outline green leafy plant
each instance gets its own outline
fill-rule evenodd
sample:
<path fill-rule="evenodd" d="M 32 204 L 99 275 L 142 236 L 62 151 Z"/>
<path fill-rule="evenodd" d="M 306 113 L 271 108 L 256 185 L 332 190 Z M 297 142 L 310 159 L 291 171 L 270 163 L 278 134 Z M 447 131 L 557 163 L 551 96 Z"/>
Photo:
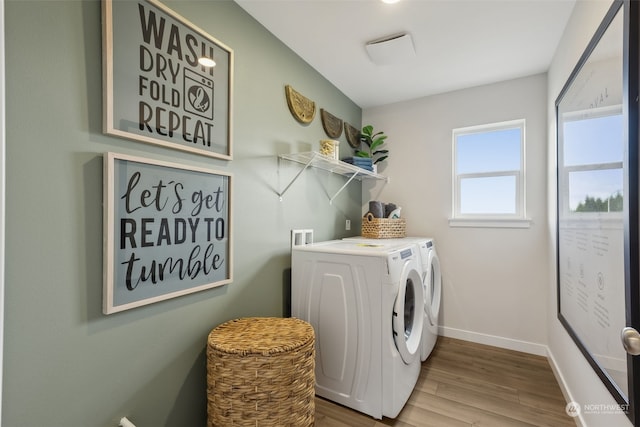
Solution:
<path fill-rule="evenodd" d="M 379 149 L 385 142 L 387 136 L 381 131 L 374 133 L 372 125 L 363 126 L 360 136 L 360 142 L 365 144 L 364 150 L 356 150 L 356 156 L 368 158 L 372 158 L 374 165 L 388 158 L 388 149 Z"/>

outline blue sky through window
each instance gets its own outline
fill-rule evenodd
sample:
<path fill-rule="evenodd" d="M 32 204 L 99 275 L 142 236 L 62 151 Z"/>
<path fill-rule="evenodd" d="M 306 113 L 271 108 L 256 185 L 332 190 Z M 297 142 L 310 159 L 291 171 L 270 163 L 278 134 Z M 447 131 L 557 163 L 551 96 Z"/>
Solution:
<path fill-rule="evenodd" d="M 462 135 L 457 136 L 456 168 L 457 174 L 511 171 L 520 170 L 520 149 L 521 141 L 520 128 L 512 128 L 508 129 Z"/>
<path fill-rule="evenodd" d="M 569 168 L 568 183 L 564 184 L 569 186 L 569 209 L 574 212 L 578 205 L 585 200 L 587 196 L 604 200 L 623 192 L 624 179 L 622 165 L 624 152 L 623 141 L 623 118 L 621 114 L 614 114 L 605 116 L 564 122 L 563 146 L 564 166 Z M 604 164 L 619 164 L 619 167 L 610 167 L 606 168 L 599 166 Z M 585 170 L 584 165 L 594 165 L 592 169 Z M 581 166 L 581 170 L 574 169 Z"/>
<path fill-rule="evenodd" d="M 581 120 L 568 121 L 564 123 L 564 165 L 569 166 L 615 162 L 623 162 L 623 119 L 621 114 L 612 115 Z"/>
<path fill-rule="evenodd" d="M 514 175 L 507 176 L 488 177 L 463 179 L 460 184 L 461 199 L 460 213 L 465 214 L 516 214 L 516 180 Z"/>

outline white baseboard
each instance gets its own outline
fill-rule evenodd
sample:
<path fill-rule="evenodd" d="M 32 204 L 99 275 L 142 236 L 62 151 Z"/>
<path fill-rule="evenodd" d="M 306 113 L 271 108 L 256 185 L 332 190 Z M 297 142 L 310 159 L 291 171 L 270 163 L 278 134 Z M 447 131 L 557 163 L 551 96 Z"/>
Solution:
<path fill-rule="evenodd" d="M 557 365 L 556 361 L 552 353 L 547 346 L 547 358 L 551 367 L 553 373 L 558 383 L 566 402 L 573 402 L 574 400 L 571 394 L 564 377 L 561 372 Z M 583 414 L 581 413 L 573 419 L 578 427 L 586 427 L 586 423 L 583 418 Z"/>
<path fill-rule="evenodd" d="M 548 354 L 548 349 L 545 345 L 507 338 L 475 332 L 462 330 L 454 328 L 439 326 L 439 335 L 497 347 L 533 354 L 546 357 Z"/>

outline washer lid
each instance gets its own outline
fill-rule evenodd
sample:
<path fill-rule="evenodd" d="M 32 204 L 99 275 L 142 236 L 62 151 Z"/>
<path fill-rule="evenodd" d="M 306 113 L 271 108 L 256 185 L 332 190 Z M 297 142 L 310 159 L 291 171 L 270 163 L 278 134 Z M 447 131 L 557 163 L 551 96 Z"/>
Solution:
<path fill-rule="evenodd" d="M 291 250 L 331 253 L 350 255 L 360 255 L 386 257 L 392 253 L 402 251 L 408 248 L 413 248 L 413 245 L 403 242 L 378 242 L 351 240 L 331 240 L 333 241 L 318 242 L 306 245 L 294 246 Z"/>

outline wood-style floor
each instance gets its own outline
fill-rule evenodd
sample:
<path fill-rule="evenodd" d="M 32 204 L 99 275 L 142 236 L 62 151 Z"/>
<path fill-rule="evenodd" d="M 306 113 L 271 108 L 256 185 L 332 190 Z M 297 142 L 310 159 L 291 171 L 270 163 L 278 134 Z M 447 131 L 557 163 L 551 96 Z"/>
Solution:
<path fill-rule="evenodd" d="M 575 427 L 575 420 L 564 413 L 566 403 L 546 358 L 524 353 L 443 337 L 439 337 L 436 347 L 428 360 L 423 363 L 420 377 L 410 399 L 397 418 L 377 420 L 363 414 L 321 398 L 316 397 L 316 427 L 383 427 L 387 426 L 408 427 L 467 427 L 471 426 L 506 427 L 524 426 Z"/>

